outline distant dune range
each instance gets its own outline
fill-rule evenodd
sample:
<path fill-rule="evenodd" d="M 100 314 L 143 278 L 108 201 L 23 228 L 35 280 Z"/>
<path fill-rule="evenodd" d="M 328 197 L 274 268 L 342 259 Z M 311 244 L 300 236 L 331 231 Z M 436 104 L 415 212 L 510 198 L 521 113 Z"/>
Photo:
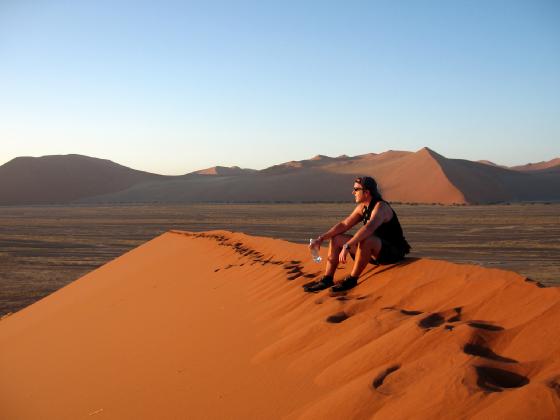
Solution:
<path fill-rule="evenodd" d="M 164 176 L 131 169 L 110 161 L 78 155 L 46 156 L 38 158 L 20 157 L 0 166 L 0 205 L 47 204 L 80 202 L 87 203 L 210 202 L 347 201 L 350 196 L 352 181 L 355 176 L 368 175 L 376 178 L 386 199 L 392 201 L 419 203 L 464 204 L 533 201 L 560 201 L 560 157 L 550 161 L 509 168 L 486 161 L 475 162 L 461 159 L 448 159 L 426 147 L 416 152 L 390 151 L 378 154 L 373 153 L 351 157 L 345 155 L 334 158 L 320 155 L 308 160 L 287 162 L 261 170 L 222 167 L 218 166 L 179 176 Z"/>

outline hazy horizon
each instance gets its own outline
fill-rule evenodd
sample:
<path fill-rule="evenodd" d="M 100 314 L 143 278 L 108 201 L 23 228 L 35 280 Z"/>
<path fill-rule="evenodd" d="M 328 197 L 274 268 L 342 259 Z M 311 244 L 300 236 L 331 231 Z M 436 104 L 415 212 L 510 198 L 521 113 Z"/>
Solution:
<path fill-rule="evenodd" d="M 176 175 L 216 166 L 261 169 L 287 161 L 308 159 L 318 154 L 335 157 L 344 154 L 351 156 L 395 150 L 417 151 L 425 146 L 449 158 L 489 161 L 511 167 L 560 157 L 560 25 L 560 3 L 552 1 L 443 2 L 348 2 L 343 5 L 329 2 L 285 2 L 278 4 L 214 1 L 201 3 L 166 0 L 155 5 L 143 2 L 101 0 L 93 3 L 48 0 L 40 3 L 4 2 L 0 5 L 0 87 L 2 94 L 0 101 L 0 165 L 18 156 L 80 154 L 110 160 L 132 168 L 165 175 Z"/>

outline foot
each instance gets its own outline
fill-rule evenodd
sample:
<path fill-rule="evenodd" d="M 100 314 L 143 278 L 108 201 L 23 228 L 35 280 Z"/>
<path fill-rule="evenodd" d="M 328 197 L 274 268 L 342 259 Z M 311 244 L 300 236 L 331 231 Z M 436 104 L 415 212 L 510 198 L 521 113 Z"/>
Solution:
<path fill-rule="evenodd" d="M 333 280 L 333 276 L 331 276 L 323 275 L 322 277 L 317 280 L 313 280 L 305 283 L 302 285 L 302 288 L 305 289 L 311 286 L 315 285 L 324 280 L 330 278 L 331 282 Z"/>
<path fill-rule="evenodd" d="M 332 277 L 330 277 L 324 276 L 324 277 L 319 280 L 320 281 L 310 283 L 310 284 L 304 286 L 304 291 L 307 292 L 314 292 L 326 289 L 334 285 Z"/>
<path fill-rule="evenodd" d="M 333 292 L 341 292 L 349 290 L 353 288 L 357 285 L 358 277 L 348 276 L 346 278 L 332 287 L 331 290 Z"/>

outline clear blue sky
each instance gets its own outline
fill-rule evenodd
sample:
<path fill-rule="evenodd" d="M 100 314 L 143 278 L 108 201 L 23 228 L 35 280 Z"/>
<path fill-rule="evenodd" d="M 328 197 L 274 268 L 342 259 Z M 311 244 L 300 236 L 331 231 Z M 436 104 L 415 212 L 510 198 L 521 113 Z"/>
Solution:
<path fill-rule="evenodd" d="M 450 158 L 488 159 L 508 166 L 560 157 L 560 0 L 496 1 L 274 1 L 108 1 L 0 0 L 0 165 L 17 156 L 77 153 L 108 159 L 138 169 L 165 174 L 180 174 L 215 165 L 248 167 L 258 169 L 286 161 L 304 159 L 317 154 L 352 155 L 396 149 L 414 151 L 426 146 Z"/>

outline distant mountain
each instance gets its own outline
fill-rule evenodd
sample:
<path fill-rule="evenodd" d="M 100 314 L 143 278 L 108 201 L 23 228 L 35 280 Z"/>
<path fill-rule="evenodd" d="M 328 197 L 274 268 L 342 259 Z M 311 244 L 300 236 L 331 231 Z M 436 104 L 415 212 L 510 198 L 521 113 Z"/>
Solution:
<path fill-rule="evenodd" d="M 238 167 L 214 167 L 181 176 L 163 176 L 133 170 L 109 161 L 74 155 L 15 159 L 0 168 L 0 204 L 71 202 L 96 203 L 137 202 L 280 202 L 351 201 L 353 178 L 369 174 L 377 180 L 384 198 L 390 201 L 425 203 L 459 204 L 525 201 L 560 201 L 560 166 L 550 166 L 546 169 L 524 170 L 505 168 L 494 164 L 447 158 L 426 147 L 415 152 L 391 150 L 380 154 L 372 153 L 350 157 L 345 155 L 334 157 L 318 155 L 310 159 L 283 163 L 261 170 L 242 169 Z"/>
<path fill-rule="evenodd" d="M 57 155 L 38 157 L 18 157 L 0 166 L 0 205 L 65 203 L 88 197 L 121 191 L 143 182 L 150 181 L 163 180 L 168 177 L 131 169 L 108 160 L 94 158 L 75 154 L 69 155 Z"/>

